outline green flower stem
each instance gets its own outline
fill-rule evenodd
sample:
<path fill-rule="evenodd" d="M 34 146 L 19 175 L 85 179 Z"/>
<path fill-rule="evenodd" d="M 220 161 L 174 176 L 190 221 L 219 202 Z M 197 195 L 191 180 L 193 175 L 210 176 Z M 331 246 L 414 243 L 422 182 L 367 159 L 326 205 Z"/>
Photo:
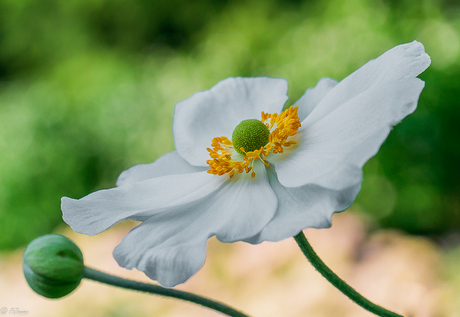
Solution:
<path fill-rule="evenodd" d="M 183 291 L 161 287 L 157 285 L 144 283 L 126 279 L 105 273 L 91 268 L 85 267 L 83 273 L 83 277 L 92 280 L 110 285 L 128 289 L 135 290 L 158 295 L 175 298 L 191 302 L 214 310 L 233 317 L 249 317 L 249 316 L 231 307 L 219 302 L 191 293 Z"/>
<path fill-rule="evenodd" d="M 376 315 L 384 317 L 403 317 L 403 316 L 387 310 L 373 303 L 365 298 L 341 279 L 328 267 L 324 263 L 318 256 L 312 248 L 302 231 L 294 237 L 294 238 L 302 251 L 307 258 L 315 268 L 318 271 L 332 284 L 344 294 L 357 304 Z"/>

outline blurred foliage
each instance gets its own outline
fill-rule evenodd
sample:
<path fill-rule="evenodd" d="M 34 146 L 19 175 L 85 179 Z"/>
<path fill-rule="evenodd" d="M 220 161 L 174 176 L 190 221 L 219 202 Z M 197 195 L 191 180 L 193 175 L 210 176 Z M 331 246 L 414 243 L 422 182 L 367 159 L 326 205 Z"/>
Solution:
<path fill-rule="evenodd" d="M 173 48 L 192 45 L 194 34 L 203 28 L 206 22 L 222 8 L 225 0 L 184 1 L 180 0 L 161 1 L 141 0 L 130 1 L 120 0 L 70 0 L 66 1 L 52 0 L 35 1 L 31 0 L 5 0 L 0 3 L 0 74 L 9 78 L 19 72 L 25 72 L 27 76 L 33 68 L 45 68 L 69 57 L 84 53 L 92 48 L 103 46 L 114 50 L 118 53 L 124 52 L 129 53 L 148 52 L 165 45 Z"/>
<path fill-rule="evenodd" d="M 323 76 L 341 79 L 366 62 L 396 45 L 417 39 L 423 43 L 432 58 L 432 66 L 421 76 L 426 82 L 417 111 L 394 129 L 378 154 L 365 167 L 365 178 L 355 206 L 369 214 L 377 225 L 401 228 L 409 232 L 427 234 L 440 233 L 460 228 L 460 149 L 458 145 L 460 112 L 456 100 L 460 87 L 460 5 L 454 2 L 427 0 L 416 3 L 409 1 L 332 0 L 320 1 L 228 1 L 72 0 L 3 0 L 0 6 L 0 249 L 14 248 L 50 231 L 62 221 L 58 200 L 63 196 L 81 197 L 97 189 L 112 187 L 119 172 L 133 164 L 149 162 L 174 148 L 171 127 L 174 104 L 199 90 L 207 89 L 227 76 L 268 76 L 288 78 L 292 103 Z"/>

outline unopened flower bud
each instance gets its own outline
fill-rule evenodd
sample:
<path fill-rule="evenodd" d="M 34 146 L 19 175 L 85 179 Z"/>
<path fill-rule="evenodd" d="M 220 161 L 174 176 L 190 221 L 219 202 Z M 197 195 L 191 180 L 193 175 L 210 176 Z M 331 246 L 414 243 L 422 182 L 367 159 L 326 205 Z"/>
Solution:
<path fill-rule="evenodd" d="M 83 262 L 83 256 L 79 248 L 70 240 L 62 235 L 54 234 L 49 234 L 38 238 L 32 241 L 25 250 L 23 257 L 23 271 L 27 282 L 32 289 L 37 293 L 48 298 L 60 298 L 70 293 L 78 287 L 83 276 L 84 263 Z"/>

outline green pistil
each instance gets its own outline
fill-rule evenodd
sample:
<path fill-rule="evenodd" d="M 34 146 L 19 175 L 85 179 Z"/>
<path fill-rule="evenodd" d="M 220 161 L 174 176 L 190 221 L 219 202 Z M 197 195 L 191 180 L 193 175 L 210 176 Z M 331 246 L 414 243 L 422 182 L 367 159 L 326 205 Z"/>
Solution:
<path fill-rule="evenodd" d="M 269 141 L 270 130 L 261 121 L 254 119 L 248 119 L 240 122 L 235 128 L 232 134 L 232 140 L 233 146 L 238 153 L 245 155 L 245 152 L 241 151 L 241 147 L 247 152 L 251 152 L 259 149 L 265 146 Z"/>

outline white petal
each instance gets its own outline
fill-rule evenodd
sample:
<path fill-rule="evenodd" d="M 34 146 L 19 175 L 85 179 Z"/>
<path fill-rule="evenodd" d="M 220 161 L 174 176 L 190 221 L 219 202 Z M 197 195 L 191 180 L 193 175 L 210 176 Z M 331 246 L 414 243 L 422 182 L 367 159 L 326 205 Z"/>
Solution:
<path fill-rule="evenodd" d="M 189 278 L 203 265 L 206 254 L 206 244 L 209 237 L 216 235 L 222 242 L 230 242 L 246 239 L 258 233 L 268 223 L 275 213 L 277 206 L 277 199 L 268 182 L 266 172 L 259 168 L 255 179 L 251 179 L 249 174 L 236 174 L 233 179 L 230 179 L 214 193 L 191 204 L 173 207 L 164 212 L 155 214 L 130 232 L 114 250 L 114 256 L 120 266 L 130 269 L 135 268 L 144 272 L 152 279 L 156 280 L 164 286 L 171 287 L 184 282 Z"/>
<path fill-rule="evenodd" d="M 181 174 L 198 172 L 206 170 L 208 168 L 193 166 L 186 162 L 176 151 L 172 151 L 163 155 L 154 162 L 147 164 L 138 164 L 122 172 L 118 178 L 116 184 L 118 186 L 125 184 L 162 176 L 174 174 Z"/>
<path fill-rule="evenodd" d="M 315 124 L 302 130 L 302 142 L 293 154 L 283 161 L 277 162 L 275 166 L 279 181 L 286 187 L 297 187 L 307 184 L 315 184 L 326 188 L 340 190 L 351 186 L 362 180 L 361 168 L 368 159 L 377 153 L 380 146 L 389 134 L 391 127 L 415 110 L 419 95 L 424 86 L 424 82 L 417 78 L 411 78 L 394 81 L 376 86 L 350 100 Z"/>
<path fill-rule="evenodd" d="M 401 79 L 416 77 L 430 65 L 430 58 L 424 51 L 423 45 L 416 41 L 397 46 L 384 53 L 376 59 L 368 62 L 343 80 L 331 91 L 322 99 L 320 103 L 302 123 L 302 126 L 308 126 L 313 124 L 349 100 L 355 97 L 361 93 L 371 88 L 384 83 Z"/>
<path fill-rule="evenodd" d="M 298 112 L 298 116 L 302 122 L 313 110 L 326 95 L 339 83 L 335 80 L 327 77 L 319 80 L 315 87 L 307 89 L 300 99 L 293 105 L 294 107 L 299 106 Z"/>
<path fill-rule="evenodd" d="M 208 195 L 218 189 L 226 179 L 204 172 L 197 173 L 179 174 L 165 176 L 127 184 L 122 186 L 110 189 L 97 191 L 77 200 L 64 197 L 62 198 L 61 207 L 64 221 L 71 226 L 74 231 L 89 235 L 93 235 L 105 230 L 120 221 L 127 219 L 142 220 L 154 214 L 176 206 L 188 204 Z"/>
<path fill-rule="evenodd" d="M 136 268 L 144 273 L 153 280 L 157 280 L 160 284 L 166 287 L 171 287 L 184 282 L 199 270 L 204 263 L 206 255 L 206 246 L 209 232 L 200 231 L 195 217 L 199 217 L 200 210 L 196 208 L 179 210 L 171 210 L 166 213 L 157 214 L 131 230 L 118 246 L 113 250 L 113 255 L 119 265 L 128 269 Z"/>
<path fill-rule="evenodd" d="M 225 136 L 230 139 L 234 128 L 244 119 L 260 119 L 262 111 L 269 113 L 281 111 L 287 99 L 287 83 L 285 79 L 263 77 L 251 78 L 244 78 L 236 77 L 223 80 L 208 90 L 199 92 L 176 104 L 173 123 L 173 131 L 176 149 L 180 155 L 192 165 L 199 166 L 207 166 L 206 161 L 210 159 L 206 148 L 210 148 L 212 139 L 216 137 Z"/>
<path fill-rule="evenodd" d="M 331 226 L 331 219 L 334 212 L 342 211 L 350 206 L 360 189 L 360 182 L 343 190 L 334 190 L 328 189 L 315 185 L 306 185 L 294 188 L 287 188 L 281 185 L 278 180 L 274 169 L 271 165 L 268 169 L 269 180 L 278 200 L 278 208 L 275 215 L 268 224 L 264 227 L 260 233 L 244 241 L 254 243 L 259 243 L 263 241 L 279 241 L 293 236 L 297 234 L 302 230 L 306 228 L 326 228 Z"/>
<path fill-rule="evenodd" d="M 219 220 L 221 224 L 215 232 L 217 238 L 223 242 L 232 242 L 241 240 L 252 236 L 258 232 L 269 222 L 276 212 L 277 206 L 277 201 L 276 196 L 269 183 L 265 166 L 260 162 L 255 162 L 253 169 L 256 173 L 256 177 L 253 180 L 248 173 L 235 174 L 229 185 L 222 187 L 221 193 L 221 197 L 215 197 L 216 201 L 213 205 L 212 209 L 219 209 Z"/>

